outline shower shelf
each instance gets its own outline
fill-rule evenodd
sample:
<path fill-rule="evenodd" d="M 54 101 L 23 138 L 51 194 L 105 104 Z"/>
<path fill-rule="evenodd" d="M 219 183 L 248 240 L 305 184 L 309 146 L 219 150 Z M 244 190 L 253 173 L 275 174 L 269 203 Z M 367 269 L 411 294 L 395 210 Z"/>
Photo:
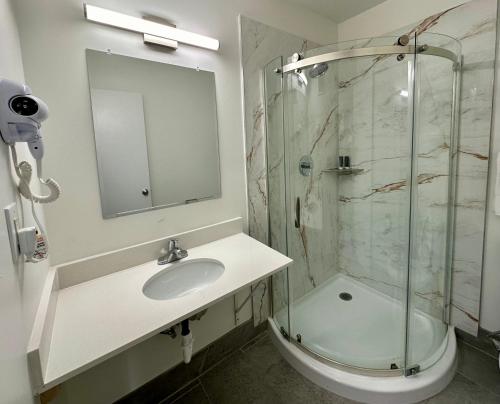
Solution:
<path fill-rule="evenodd" d="M 329 173 L 334 173 L 340 175 L 355 175 L 359 174 L 364 171 L 363 169 L 351 168 L 330 168 L 322 170 L 322 172 Z"/>

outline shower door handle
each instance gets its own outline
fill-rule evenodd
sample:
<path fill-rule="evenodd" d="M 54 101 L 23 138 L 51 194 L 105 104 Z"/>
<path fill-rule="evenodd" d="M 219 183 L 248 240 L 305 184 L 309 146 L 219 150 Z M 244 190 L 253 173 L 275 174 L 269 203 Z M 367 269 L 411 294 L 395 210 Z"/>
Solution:
<path fill-rule="evenodd" d="M 301 215 L 300 198 L 298 197 L 296 198 L 295 213 L 295 227 L 300 229 Z"/>

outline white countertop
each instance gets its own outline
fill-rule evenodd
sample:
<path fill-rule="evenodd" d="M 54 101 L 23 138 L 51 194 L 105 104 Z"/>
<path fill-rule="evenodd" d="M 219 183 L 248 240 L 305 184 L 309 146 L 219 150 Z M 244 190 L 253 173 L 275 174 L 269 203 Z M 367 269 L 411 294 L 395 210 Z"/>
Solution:
<path fill-rule="evenodd" d="M 292 260 L 243 233 L 239 233 L 189 250 L 189 257 L 184 260 L 200 258 L 210 258 L 223 262 L 225 270 L 221 277 L 201 291 L 171 300 L 153 300 L 145 296 L 142 291 L 144 283 L 153 275 L 172 264 L 160 266 L 154 261 L 120 271 L 57 291 L 58 295 L 47 364 L 43 377 L 44 388 L 48 388 L 62 382 L 148 338 L 247 286 L 276 272 L 290 264 Z"/>

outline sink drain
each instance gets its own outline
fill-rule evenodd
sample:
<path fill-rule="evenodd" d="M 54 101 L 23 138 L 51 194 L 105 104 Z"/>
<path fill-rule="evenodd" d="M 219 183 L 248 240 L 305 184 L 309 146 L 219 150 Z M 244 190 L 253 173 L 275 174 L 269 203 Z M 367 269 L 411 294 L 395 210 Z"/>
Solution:
<path fill-rule="evenodd" d="M 349 301 L 352 300 L 352 296 L 351 294 L 346 292 L 343 292 L 339 294 L 339 298 L 345 301 Z"/>

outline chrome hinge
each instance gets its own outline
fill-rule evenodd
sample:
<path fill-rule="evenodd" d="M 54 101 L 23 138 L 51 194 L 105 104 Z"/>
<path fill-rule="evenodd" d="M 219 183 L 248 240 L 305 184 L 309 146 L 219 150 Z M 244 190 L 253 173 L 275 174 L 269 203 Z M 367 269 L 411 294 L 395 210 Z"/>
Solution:
<path fill-rule="evenodd" d="M 409 367 L 405 369 L 405 376 L 407 377 L 415 375 L 420 372 L 420 365 L 414 365 L 416 366 Z"/>
<path fill-rule="evenodd" d="M 280 332 L 285 339 L 289 341 L 290 339 L 290 338 L 289 334 L 288 334 L 283 326 L 280 327 Z"/>

